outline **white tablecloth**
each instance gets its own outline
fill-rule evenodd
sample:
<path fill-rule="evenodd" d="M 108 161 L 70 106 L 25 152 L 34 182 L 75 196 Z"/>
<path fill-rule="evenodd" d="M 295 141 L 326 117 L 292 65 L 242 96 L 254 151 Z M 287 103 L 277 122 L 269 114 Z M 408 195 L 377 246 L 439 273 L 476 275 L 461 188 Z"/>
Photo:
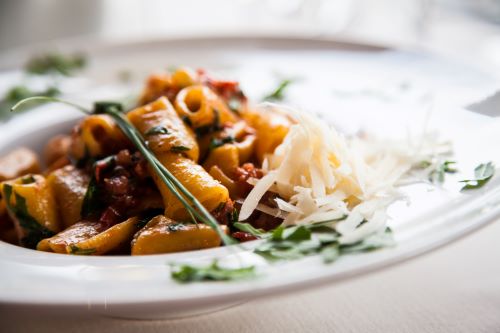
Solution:
<path fill-rule="evenodd" d="M 430 254 L 392 268 L 324 288 L 275 298 L 256 300 L 219 312 L 201 316 L 167 321 L 136 321 L 94 317 L 83 314 L 79 318 L 48 315 L 39 316 L 33 313 L 22 313 L 3 308 L 0 317 L 0 333 L 17 332 L 105 332 L 109 333 L 178 332 L 202 332 L 206 333 L 235 332 L 241 333 L 250 332 L 415 332 L 423 333 L 428 332 L 500 332 L 500 221 L 478 231 L 468 237 Z"/>

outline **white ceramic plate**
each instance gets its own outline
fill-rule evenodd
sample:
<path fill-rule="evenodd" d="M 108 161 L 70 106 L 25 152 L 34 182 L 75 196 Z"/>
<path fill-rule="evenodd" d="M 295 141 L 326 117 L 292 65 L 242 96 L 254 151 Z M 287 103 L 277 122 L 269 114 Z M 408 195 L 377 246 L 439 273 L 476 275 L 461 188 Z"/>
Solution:
<path fill-rule="evenodd" d="M 455 157 L 464 173 L 452 176 L 441 190 L 428 185 L 409 186 L 405 191 L 411 199 L 411 206 L 398 202 L 390 210 L 397 246 L 370 253 L 345 256 L 333 264 L 325 266 L 317 256 L 271 266 L 249 251 L 256 243 L 247 243 L 242 247 L 230 247 L 176 254 L 135 257 L 126 256 L 104 257 L 71 256 L 32 251 L 0 242 L 0 306 L 26 306 L 53 311 L 89 309 L 106 315 L 135 318 L 156 318 L 182 316 L 225 307 L 255 297 L 295 291 L 361 275 L 408 259 L 464 236 L 500 215 L 500 180 L 495 178 L 484 188 L 469 194 L 460 194 L 457 180 L 470 175 L 475 165 L 490 160 L 500 166 L 500 156 L 494 144 L 500 140 L 499 124 L 494 118 L 464 110 L 467 106 L 491 94 L 498 83 L 494 78 L 461 64 L 424 54 L 322 40 L 266 38 L 213 38 L 132 43 L 121 45 L 107 45 L 87 43 L 66 43 L 57 47 L 64 50 L 70 49 L 83 50 L 89 54 L 91 61 L 90 68 L 79 78 L 71 79 L 62 87 L 68 98 L 84 102 L 106 98 L 114 98 L 139 90 L 144 77 L 151 72 L 172 65 L 186 65 L 206 68 L 220 76 L 239 80 L 251 98 L 257 99 L 274 86 L 281 76 L 300 79 L 290 89 L 287 103 L 315 112 L 348 134 L 363 129 L 387 137 L 404 137 L 408 131 L 416 133 L 432 129 L 439 130 L 442 139 L 452 140 L 455 148 Z M 54 134 L 69 130 L 80 115 L 62 106 L 50 105 L 20 116 L 0 127 L 0 155 L 16 146 L 25 145 L 40 150 L 44 142 Z M 259 275 L 256 279 L 236 282 L 216 282 L 181 285 L 171 280 L 168 263 L 190 261 L 198 263 L 209 262 L 217 256 L 228 263 L 239 262 L 258 265 Z M 0 90 L 24 79 L 17 69 L 33 50 L 4 55 L 0 62 Z M 124 83 L 117 79 L 119 71 L 130 70 L 132 81 Z"/>

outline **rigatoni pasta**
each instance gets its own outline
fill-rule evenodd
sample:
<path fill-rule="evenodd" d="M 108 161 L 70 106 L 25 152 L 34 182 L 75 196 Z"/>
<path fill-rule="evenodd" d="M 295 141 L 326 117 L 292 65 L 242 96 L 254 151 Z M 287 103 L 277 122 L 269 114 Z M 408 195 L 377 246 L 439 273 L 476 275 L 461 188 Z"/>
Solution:
<path fill-rule="evenodd" d="M 186 251 L 220 246 L 227 233 L 236 239 L 249 240 L 249 235 L 235 229 L 240 201 L 252 189 L 251 180 L 262 177 L 261 163 L 265 155 L 282 140 L 291 122 L 281 116 L 253 114 L 237 82 L 215 80 L 203 71 L 180 68 L 170 73 L 156 74 L 149 78 L 136 107 L 123 113 L 120 119 L 98 112 L 84 117 L 74 128 L 72 132 L 56 136 L 47 142 L 44 154 L 46 168 L 42 169 L 35 153 L 23 148 L 12 152 L 0 160 L 0 239 L 38 250 L 61 254 L 88 255 L 134 254 L 139 255 Z M 167 170 L 200 205 L 192 212 L 183 199 L 186 195 L 177 193 L 156 171 L 158 165 Z M 142 141 L 147 151 L 141 150 L 120 125 L 119 121 L 125 122 Z M 200 210 L 205 210 L 216 222 L 217 228 L 200 223 Z M 151 153 L 159 164 L 152 164 L 146 153 Z M 254 221 L 258 222 L 260 214 L 256 214 Z"/>

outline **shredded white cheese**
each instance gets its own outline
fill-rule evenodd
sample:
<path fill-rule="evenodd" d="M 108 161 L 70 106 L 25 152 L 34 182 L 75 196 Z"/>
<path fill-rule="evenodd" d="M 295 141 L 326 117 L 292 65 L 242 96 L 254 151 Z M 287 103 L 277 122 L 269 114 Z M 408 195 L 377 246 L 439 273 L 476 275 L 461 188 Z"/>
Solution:
<path fill-rule="evenodd" d="M 363 136 L 347 139 L 323 121 L 307 113 L 288 109 L 284 110 L 298 121 L 290 129 L 282 144 L 275 149 L 274 153 L 267 156 L 263 165 L 265 176 L 259 180 L 251 179 L 254 187 L 242 204 L 239 220 L 244 222 L 257 207 L 264 194 L 271 190 L 279 195 L 281 199 L 276 199 L 277 207 L 285 214 L 284 225 L 304 224 L 337 219 L 348 214 L 346 219 L 336 223 L 335 228 L 341 235 L 340 242 L 347 244 L 354 243 L 386 228 L 388 218 L 386 211 L 388 206 L 396 200 L 401 199 L 401 195 L 396 186 L 414 165 L 437 153 L 436 145 L 419 142 L 417 146 L 409 142 L 394 142 L 377 140 L 373 137 Z M 262 108 L 276 108 L 280 106 L 267 104 Z"/>

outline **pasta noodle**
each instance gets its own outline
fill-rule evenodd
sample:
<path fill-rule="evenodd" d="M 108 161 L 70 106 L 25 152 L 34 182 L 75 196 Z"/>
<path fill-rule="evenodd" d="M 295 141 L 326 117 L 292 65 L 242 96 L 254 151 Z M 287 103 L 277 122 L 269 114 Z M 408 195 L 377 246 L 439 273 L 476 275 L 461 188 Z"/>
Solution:
<path fill-rule="evenodd" d="M 195 161 L 199 159 L 199 148 L 192 131 L 183 122 L 176 113 L 172 105 L 164 96 L 155 101 L 128 113 L 128 118 L 147 140 L 150 148 L 155 154 L 161 154 L 167 152 L 180 152 Z"/>
<path fill-rule="evenodd" d="M 132 254 L 141 255 L 195 250 L 220 246 L 223 238 L 221 231 L 239 239 L 248 239 L 248 235 L 235 229 L 240 202 L 250 191 L 254 183 L 263 176 L 262 159 L 281 143 L 291 124 L 290 118 L 279 114 L 262 114 L 252 110 L 237 82 L 216 80 L 202 70 L 195 71 L 182 67 L 170 73 L 156 74 L 149 77 L 136 108 L 122 114 L 130 123 L 120 121 L 115 114 L 96 103 L 94 113 L 83 118 L 70 133 L 55 136 L 46 142 L 43 157 L 46 166 L 42 171 L 37 155 L 29 149 L 19 148 L 0 159 L 0 239 L 30 248 L 59 254 L 88 255 Z M 161 163 L 206 210 L 202 212 L 188 211 L 190 205 L 175 195 L 176 187 L 163 180 L 152 163 Z M 270 228 L 280 223 L 275 217 L 257 218 L 258 227 Z M 129 131 L 122 132 L 125 125 Z"/>

